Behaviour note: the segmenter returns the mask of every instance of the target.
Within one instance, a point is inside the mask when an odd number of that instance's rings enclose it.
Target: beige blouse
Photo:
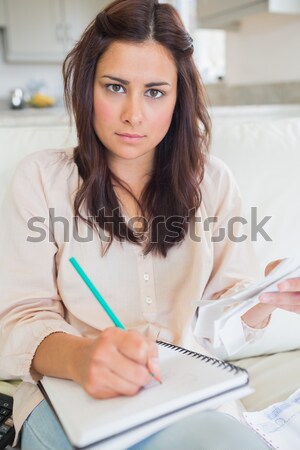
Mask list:
[[[240,194],[228,168],[218,159],[211,157],[206,166],[205,176],[201,186],[203,201],[190,231],[182,244],[171,249],[166,259],[151,254],[143,257],[142,248],[129,242],[121,243],[114,240],[106,255],[104,238],[95,232],[91,234],[87,226],[81,221],[77,234],[73,218],[73,201],[81,181],[73,157],[73,149],[39,151],[26,157],[17,168],[2,208],[0,242],[0,379],[12,379],[19,378],[23,380],[15,395],[14,408],[15,427],[18,432],[27,416],[43,398],[30,374],[30,366],[37,347],[46,336],[57,331],[89,337],[96,337],[100,330],[113,325],[110,320],[79,277],[70,263],[69,258],[74,255],[116,314],[127,328],[135,328],[151,337],[201,351],[200,345],[211,341],[211,337],[197,331],[197,337],[193,332],[196,307],[194,302],[203,299],[216,299],[239,283],[257,276],[257,267],[249,239],[235,244],[226,235],[224,239],[215,239],[231,217],[242,215]],[[246,335],[242,327],[238,326],[235,332],[237,342],[246,341]],[[218,218],[208,226],[205,220],[210,217]],[[238,236],[246,230],[235,230]]]

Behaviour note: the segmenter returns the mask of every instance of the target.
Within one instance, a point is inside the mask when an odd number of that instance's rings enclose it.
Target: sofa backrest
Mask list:
[[[300,236],[299,231],[300,211],[300,118],[256,119],[255,118],[236,121],[235,119],[214,119],[213,126],[212,152],[228,164],[236,178],[244,199],[246,217],[250,224],[251,208],[257,207],[258,222],[270,216],[263,228],[272,241],[267,240],[259,233],[255,235],[255,223],[252,223],[253,239],[257,237],[253,243],[262,269],[271,260],[291,256],[298,246],[300,256]],[[253,216],[251,221],[255,222]],[[252,210],[252,215],[256,212]]]
[[[253,242],[262,273],[266,264],[273,260],[293,255],[298,251],[300,256],[300,236],[299,232],[300,214],[300,114],[299,117],[286,118],[274,117],[240,117],[214,118],[213,123],[212,143],[211,152],[221,158],[231,169],[240,187],[244,200],[246,217],[250,223],[251,208],[256,207],[259,220],[271,216],[264,228],[273,241],[267,241],[259,235],[258,240]],[[277,309],[272,316],[271,323],[261,339],[248,345],[231,357],[232,360],[264,354],[268,354],[300,348],[300,315]],[[218,356],[226,358],[226,354]]]
[[[0,126],[0,202],[1,204],[9,182],[17,165],[23,157],[32,152],[48,148],[61,148],[75,145],[76,141],[76,134],[74,129],[65,125],[41,126],[29,126]]]
[[[251,224],[251,208],[257,207],[256,212],[252,209],[252,239],[262,270],[266,263],[273,259],[281,258],[291,255],[294,251],[296,246],[300,246],[300,237],[298,233],[298,225],[300,221],[300,174],[300,118],[274,118],[250,117],[240,118],[228,116],[214,119],[211,152],[223,160],[230,167],[240,187],[245,205],[245,217]],[[17,163],[27,154],[42,149],[68,147],[76,144],[76,132],[65,124],[59,125],[22,126],[18,127],[8,126],[0,126],[0,203]],[[266,240],[258,231],[255,235],[255,213],[259,223],[264,217],[271,216],[263,228],[272,241]]]

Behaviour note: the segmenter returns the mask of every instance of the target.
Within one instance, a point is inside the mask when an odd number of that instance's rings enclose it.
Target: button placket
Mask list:
[[[149,281],[149,277],[150,278],[148,273],[146,271],[143,276],[143,277],[145,281]]]
[[[152,322],[156,316],[157,311],[154,281],[153,260],[151,255],[144,256],[140,254],[139,260],[138,262],[139,278],[141,297],[141,307],[143,314],[144,318]]]

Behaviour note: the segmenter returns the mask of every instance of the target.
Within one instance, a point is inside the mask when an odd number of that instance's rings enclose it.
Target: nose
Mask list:
[[[133,127],[138,125],[142,123],[142,119],[143,117],[141,101],[138,97],[132,96],[128,96],[125,100],[123,107],[121,120],[125,123],[129,124]]]

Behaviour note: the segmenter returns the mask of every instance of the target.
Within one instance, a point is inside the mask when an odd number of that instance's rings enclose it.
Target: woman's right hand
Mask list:
[[[75,356],[73,371],[74,374],[73,379],[81,385],[90,396],[100,399],[115,397],[120,395],[131,396],[135,394],[152,379],[151,372],[159,378],[159,369],[157,345],[152,341],[138,332],[133,330],[125,331],[115,327],[105,329],[96,339],[83,339]]]

